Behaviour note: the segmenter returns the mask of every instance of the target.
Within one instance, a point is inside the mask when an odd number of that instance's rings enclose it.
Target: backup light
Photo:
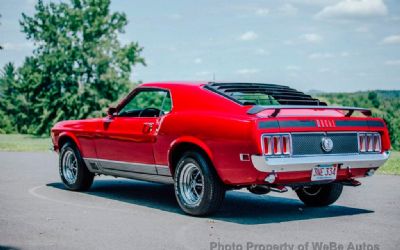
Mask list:
[[[359,152],[362,153],[372,153],[381,152],[381,137],[379,133],[359,133],[358,136],[358,140]]]
[[[275,156],[290,155],[291,153],[291,139],[290,134],[269,134],[267,135],[263,135],[262,137],[263,149],[264,155],[271,156]]]

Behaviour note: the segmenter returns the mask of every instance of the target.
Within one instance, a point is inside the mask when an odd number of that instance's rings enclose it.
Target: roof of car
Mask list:
[[[168,81],[166,82],[159,82],[147,83],[140,85],[143,87],[158,87],[162,88],[164,87],[172,89],[182,89],[183,85],[186,88],[198,88],[203,86],[207,89],[219,94],[231,100],[241,104],[255,104],[260,102],[259,97],[253,100],[239,100],[238,97],[242,98],[242,97],[252,93],[253,94],[258,93],[276,101],[282,105],[319,105],[326,106],[327,104],[307,94],[284,85],[265,83],[254,83],[232,82],[216,82],[194,81]]]
[[[165,86],[165,87],[173,85],[198,86],[202,86],[209,83],[210,82],[202,81],[162,81],[160,82],[152,82],[144,83],[140,84],[140,86],[147,87],[157,87],[155,86],[161,87]]]

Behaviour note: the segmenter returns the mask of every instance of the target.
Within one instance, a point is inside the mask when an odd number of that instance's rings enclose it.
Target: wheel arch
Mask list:
[[[58,138],[58,147],[60,151],[61,149],[65,143],[70,142],[74,144],[80,152],[82,152],[81,149],[80,144],[78,140],[74,134],[66,132],[62,133],[61,133]]]
[[[176,140],[172,143],[169,151],[168,152],[168,164],[172,175],[174,176],[175,172],[175,168],[182,155],[186,152],[191,151],[196,151],[202,154],[209,162],[214,170],[218,173],[214,166],[213,161],[213,156],[212,152],[208,146],[202,141],[194,137],[184,137]]]

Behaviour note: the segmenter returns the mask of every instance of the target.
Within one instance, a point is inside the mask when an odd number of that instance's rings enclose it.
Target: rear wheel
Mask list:
[[[225,188],[223,184],[219,179],[213,168],[204,156],[197,152],[186,152],[178,163],[175,172],[174,181],[175,193],[178,203],[184,212],[191,215],[200,216],[212,213],[219,209],[223,201],[225,194]]]
[[[81,156],[79,151],[75,145],[70,142],[66,142],[63,146],[60,151],[59,168],[59,173],[62,181],[67,188],[71,190],[78,191],[84,191],[89,189],[93,182],[94,174],[89,171],[86,166]]]
[[[344,186],[340,183],[331,183],[329,184],[318,185],[314,185],[307,187],[303,187],[296,190],[296,192],[299,198],[305,205],[310,206],[327,206],[332,204],[339,198],[341,194]]]

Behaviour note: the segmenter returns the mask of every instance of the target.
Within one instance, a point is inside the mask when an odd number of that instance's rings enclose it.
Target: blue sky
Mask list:
[[[180,0],[168,1],[133,1],[113,0],[111,6],[112,10],[126,12],[129,22],[126,31],[120,38],[122,42],[137,41],[144,49],[143,55],[147,61],[148,67],[135,67],[131,80],[153,81],[180,80],[209,80],[230,81],[263,82],[285,84],[306,91],[313,89],[325,91],[349,91],[379,89],[400,89],[400,0],[300,0],[266,1],[257,0],[195,1]],[[20,31],[18,22],[22,12],[33,14],[35,0],[0,0],[1,25],[0,30],[0,43],[5,49],[0,52],[0,66],[10,61],[20,66],[25,56],[31,54],[33,46]]]

